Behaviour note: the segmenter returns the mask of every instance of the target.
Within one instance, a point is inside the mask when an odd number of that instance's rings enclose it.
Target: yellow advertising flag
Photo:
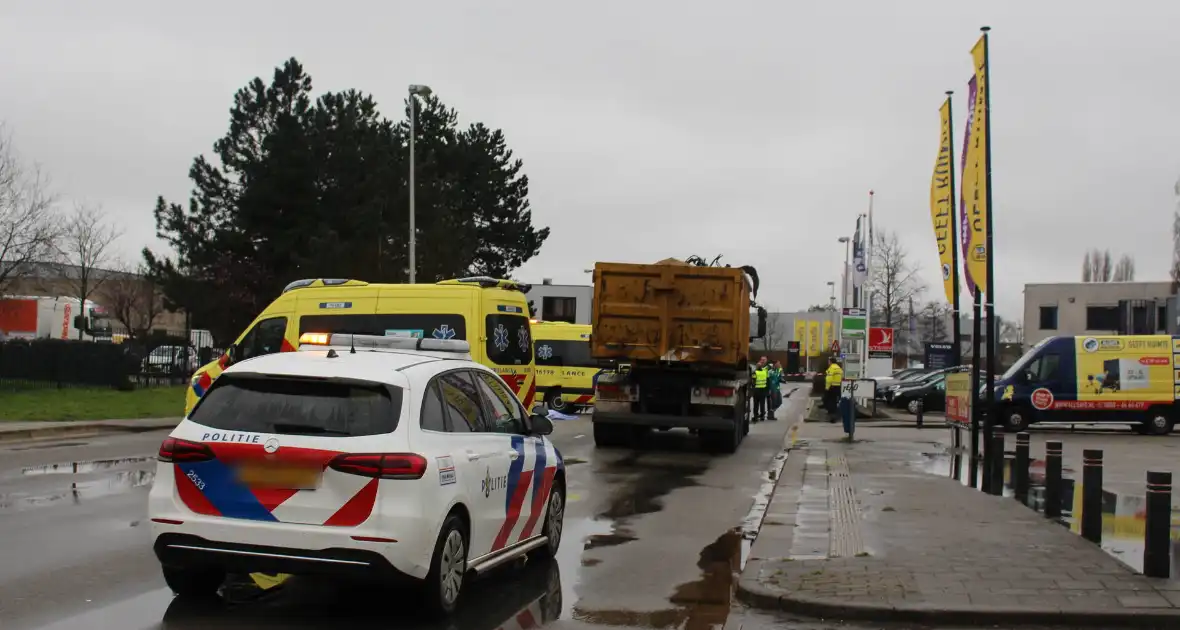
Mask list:
[[[833,330],[832,321],[826,319],[823,323],[822,344],[820,349],[822,353],[830,350],[833,338],[832,334]]]
[[[807,323],[806,320],[796,319],[794,323],[795,327],[794,340],[799,342],[800,350],[800,357],[808,357]]]
[[[808,355],[814,357],[818,356],[821,352],[820,345],[820,330],[819,321],[812,320],[807,322],[808,328]]]
[[[987,162],[987,150],[989,115],[986,107],[988,78],[986,52],[987,39],[984,34],[972,49],[976,87],[972,118],[971,138],[966,148],[966,165],[962,178],[962,182],[970,240],[965,263],[975,284],[983,290],[987,285],[988,250],[986,244],[986,231],[988,206],[987,175],[991,167]]]
[[[954,303],[954,251],[955,245],[953,236],[954,216],[954,204],[952,192],[953,164],[952,132],[950,116],[951,99],[948,97],[941,108],[940,139],[939,150],[932,177],[930,196],[931,215],[946,298],[949,303]]]

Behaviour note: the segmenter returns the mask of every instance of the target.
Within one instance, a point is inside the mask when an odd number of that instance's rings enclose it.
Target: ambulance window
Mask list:
[[[595,363],[591,359],[589,351],[589,342],[585,341],[553,340],[535,340],[535,355],[537,365],[580,367],[594,367]]]
[[[462,433],[481,432],[485,430],[485,425],[482,399],[469,375],[464,370],[445,374],[438,379],[442,396],[450,421],[450,432]]]
[[[276,317],[260,321],[246,334],[238,345],[239,351],[237,359],[242,360],[278,352],[281,350],[287,326],[287,317]]]
[[[513,314],[495,314],[486,316],[486,340],[485,352],[492,363],[500,365],[525,365],[531,363],[533,351],[529,320],[526,316]]]

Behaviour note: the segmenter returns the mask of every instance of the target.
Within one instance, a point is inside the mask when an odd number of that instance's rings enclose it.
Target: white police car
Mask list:
[[[179,595],[213,594],[229,572],[271,572],[407,579],[426,588],[428,606],[444,613],[455,609],[466,575],[490,569],[531,552],[554,555],[561,539],[565,501],[565,472],[561,455],[546,437],[554,427],[545,415],[528,415],[506,384],[490,369],[470,359],[467,341],[310,333],[303,335],[300,351],[265,355],[229,367],[160,448],[157,475],[148,500],[155,548],[167,583]]]

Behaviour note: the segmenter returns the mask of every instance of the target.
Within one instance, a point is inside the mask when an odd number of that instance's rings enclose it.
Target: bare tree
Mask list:
[[[900,242],[896,233],[883,231],[876,234],[872,254],[872,278],[868,281],[872,298],[872,325],[902,330],[900,324],[905,323],[908,309],[914,299],[920,296],[926,288],[919,276],[919,267],[910,260],[908,252]]]
[[[1172,231],[1173,250],[1170,274],[1172,282],[1172,293],[1174,294],[1180,291],[1180,180],[1178,180],[1174,186],[1174,193],[1177,199],[1176,207],[1173,218]]]
[[[999,325],[998,340],[1002,343],[1024,344],[1024,328],[1021,320],[1011,320],[997,316],[997,324]]]
[[[122,232],[108,221],[100,206],[78,204],[69,219],[60,240],[60,260],[63,265],[63,276],[74,297],[80,300],[80,315],[85,315],[85,305],[112,275],[109,269],[113,264],[115,253],[112,246]],[[78,339],[82,338],[83,331],[80,326]]]
[[[1130,281],[1134,280],[1135,266],[1133,258],[1128,255],[1122,255],[1115,264],[1110,250],[1095,248],[1086,252],[1083,259],[1082,282],[1093,282]]]
[[[102,285],[101,290],[97,292],[107,312],[126,329],[129,336],[133,339],[139,339],[145,337],[151,329],[156,319],[164,310],[163,295],[159,288],[147,275],[147,268],[141,264],[135,269],[125,268],[109,276]]]
[[[1123,254],[1115,264],[1112,276],[1112,281],[1117,282],[1129,282],[1134,280],[1135,276],[1135,265],[1134,260],[1131,256]]]
[[[761,338],[763,351],[769,351],[777,349],[788,333],[781,314],[777,313],[769,313],[767,316],[766,328],[765,335]]]
[[[931,301],[924,305],[920,312],[919,319],[922,331],[922,336],[926,341],[937,342],[948,340],[951,334],[953,324],[952,317],[953,313],[951,306],[941,301]]]
[[[59,232],[54,196],[50,190],[48,179],[36,165],[26,165],[20,159],[5,127],[0,123],[0,294],[6,293],[8,288],[18,280],[28,277],[33,273],[32,263],[44,262],[52,257]]]

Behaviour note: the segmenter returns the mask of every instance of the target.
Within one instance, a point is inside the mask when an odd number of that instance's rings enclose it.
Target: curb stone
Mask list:
[[[62,421],[61,426],[51,426],[28,429],[5,430],[0,422],[0,443],[50,438],[69,437],[84,437],[112,433],[140,433],[156,431],[167,429],[169,425],[133,425],[111,424],[103,422],[80,422]]]
[[[1122,612],[1024,608],[998,608],[987,606],[967,606],[949,607],[926,603],[898,606],[857,602],[842,602],[777,591],[762,584],[757,579],[744,577],[744,571],[736,586],[736,595],[739,600],[755,608],[778,610],[819,618],[863,621],[944,624],[963,626],[999,626],[1006,627],[1038,625],[1081,627],[1124,628],[1180,628],[1180,611],[1164,609],[1139,609]],[[761,561],[752,559],[746,569],[753,565],[760,570]]]

